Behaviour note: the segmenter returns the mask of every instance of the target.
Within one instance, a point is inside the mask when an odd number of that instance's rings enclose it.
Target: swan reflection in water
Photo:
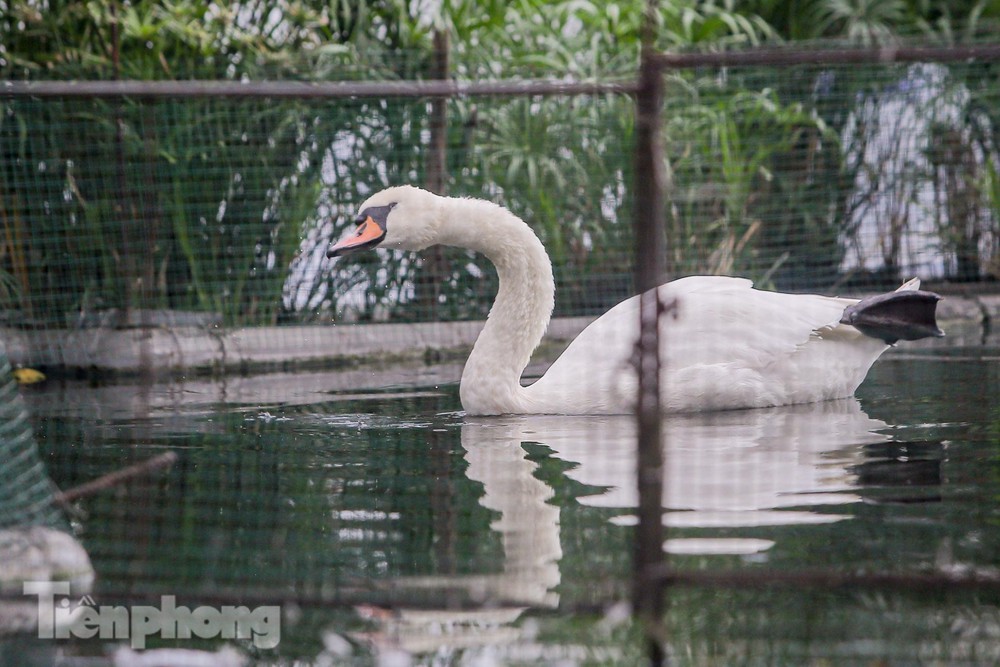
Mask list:
[[[461,428],[461,441],[468,465],[466,476],[484,486],[480,504],[499,515],[490,527],[500,534],[504,555],[503,571],[489,575],[402,578],[395,585],[431,589],[464,589],[472,599],[500,603],[487,611],[402,611],[392,634],[405,651],[431,650],[442,642],[444,631],[453,646],[494,644],[515,639],[520,632],[509,625],[527,608],[557,608],[561,557],[560,508],[551,502],[555,491],[535,475],[537,464],[529,458],[524,445],[535,443],[548,447],[553,457],[568,463],[567,477],[594,490],[576,499],[582,505],[621,510],[612,523],[629,524],[638,497],[635,488],[635,420],[628,416],[533,416],[468,418]],[[862,461],[862,445],[883,442],[889,438],[877,432],[887,424],[868,417],[854,398],[780,408],[669,416],[664,425],[665,480],[663,501],[666,525],[677,527],[742,527],[825,523],[848,518],[821,506],[839,506],[859,501],[851,466]],[[669,540],[665,548],[674,553],[719,554],[747,554],[769,549],[773,542],[734,538]]]

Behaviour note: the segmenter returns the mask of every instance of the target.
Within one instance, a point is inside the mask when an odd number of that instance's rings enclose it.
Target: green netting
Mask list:
[[[496,286],[487,260],[466,251],[431,252],[420,257],[389,253],[334,263],[323,256],[327,244],[344,232],[363,198],[386,185],[429,182],[430,109],[428,99],[368,98],[292,101],[258,99],[62,100],[7,97],[0,123],[0,244],[0,298],[7,323],[20,327],[75,327],[121,323],[121,308],[198,311],[203,321],[234,325],[365,320],[477,319],[485,315]],[[668,195],[668,265],[673,276],[703,273],[748,276],[767,288],[834,291],[882,287],[915,275],[938,281],[987,280],[996,272],[998,209],[995,64],[983,63],[807,67],[670,71],[664,125],[672,187]],[[557,316],[599,313],[631,291],[632,102],[626,96],[461,98],[448,102],[446,189],[450,194],[492,198],[526,219],[540,235],[557,268]]]
[[[0,342],[0,459],[3,463],[0,478],[0,529],[13,527],[42,526],[67,528],[65,519],[55,502],[56,489],[48,476],[45,466],[39,456],[27,408],[20,394],[9,364],[4,346]]]
[[[620,663],[641,654],[639,641],[601,616],[629,593],[632,420],[570,417],[557,422],[466,419],[457,411],[457,364],[433,372],[410,367],[376,378],[370,367],[338,378],[295,375],[96,388],[68,382],[34,398],[46,415],[40,431],[53,478],[67,488],[172,448],[182,456],[163,477],[139,478],[84,500],[81,538],[95,559],[102,601],[136,602],[175,593],[191,604],[235,601],[288,603],[288,637],[279,659],[326,657],[328,632],[403,635],[386,609],[355,611],[356,603],[436,612],[483,602],[533,607],[530,614],[492,623],[489,631],[519,631],[524,644],[605,644]],[[260,99],[41,99],[7,96],[0,117],[0,309],[6,326],[39,346],[52,329],[212,326],[481,319],[494,296],[497,279],[484,258],[458,249],[416,256],[385,251],[334,263],[324,258],[327,245],[349,228],[360,201],[386,184],[429,182],[430,100],[393,97],[287,101]],[[980,63],[681,70],[670,72],[663,120],[669,171],[667,257],[671,274],[722,273],[749,276],[767,288],[845,292],[894,284],[913,274],[935,281],[988,281],[997,269],[996,65]],[[917,356],[883,371],[883,382],[842,414],[825,406],[679,420],[668,455],[682,466],[669,503],[670,537],[705,550],[674,554],[683,568],[936,572],[953,566],[993,571],[996,469],[987,448],[995,430],[996,369],[977,352],[963,361]],[[631,292],[634,191],[632,100],[626,96],[510,96],[449,99],[446,156],[448,193],[497,200],[531,223],[555,262],[558,316],[595,315]],[[671,594],[671,642],[689,663],[791,664],[807,660],[976,660],[996,629],[994,593],[935,596],[816,592],[723,594],[698,589]],[[51,510],[51,488],[33,450],[10,458],[17,514]],[[303,330],[289,327],[265,336],[307,343]],[[329,78],[368,78],[362,69],[335,72]],[[447,622],[482,629],[456,611]],[[426,635],[441,630],[431,622],[410,631]],[[711,553],[718,542],[736,551]]]
[[[666,115],[666,131],[675,185],[669,232],[673,265],[683,271],[748,275],[782,289],[890,286],[913,274],[932,280],[973,281],[994,276],[998,248],[996,98],[999,93],[996,63],[942,64],[929,62],[891,65],[822,65],[679,71],[671,79]]]
[[[99,604],[158,603],[160,595],[176,595],[178,605],[281,604],[282,641],[276,651],[248,652],[262,664],[322,658],[337,636],[349,638],[350,648],[332,663],[368,665],[392,650],[412,651],[414,664],[459,665],[487,657],[516,664],[546,665],[567,654],[584,664],[641,664],[639,630],[620,619],[630,583],[634,421],[627,416],[514,416],[474,419],[460,414],[456,388],[423,378],[396,390],[376,390],[390,381],[345,373],[176,382],[151,388],[67,382],[30,395],[33,411],[43,416],[38,437],[53,478],[66,489],[171,449],[180,457],[168,472],[133,479],[80,500],[80,538],[99,573],[93,596]],[[665,506],[673,567],[702,572],[914,572],[994,572],[1000,537],[996,529],[1000,472],[994,452],[1000,369],[975,349],[949,355],[911,354],[882,361],[856,401],[678,417],[669,425],[666,454],[670,483]],[[996,590],[927,591],[915,584],[911,589],[788,587],[740,590],[671,586],[665,624],[674,664],[924,664],[974,665],[995,663],[998,614]],[[151,637],[150,646],[217,648],[218,644]],[[85,643],[66,651],[97,650]]]
[[[400,255],[335,265],[324,257],[326,247],[351,225],[357,205],[370,193],[389,184],[426,182],[428,104],[425,100],[373,99],[303,102],[188,100],[151,102],[47,101],[9,99],[2,125],[4,203],[2,211],[7,230],[6,299],[8,321],[15,325],[84,326],[102,321],[102,313],[125,306],[211,312],[227,325],[329,320],[334,316],[356,319],[452,319],[485,316],[496,281],[484,259],[469,252],[451,252],[423,261]],[[628,294],[630,205],[622,183],[631,157],[625,144],[631,107],[626,98],[461,100],[451,103],[453,124],[448,133],[450,192],[498,199],[533,222],[557,264],[560,282],[566,286],[559,306],[566,315],[606,305]],[[593,304],[593,286],[608,278],[614,294]]]

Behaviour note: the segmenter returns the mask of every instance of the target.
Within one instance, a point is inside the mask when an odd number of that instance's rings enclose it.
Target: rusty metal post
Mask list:
[[[430,142],[428,155],[426,180],[428,188],[440,194],[445,194],[447,175],[447,108],[448,98],[441,97],[431,100],[429,124]],[[438,29],[434,34],[434,58],[431,76],[434,80],[446,82],[449,78],[449,41],[447,32]]]
[[[447,473],[450,465],[450,451],[437,437],[438,433],[431,433],[431,463],[435,476],[431,497],[431,506],[435,519],[435,529],[439,538],[434,547],[440,570],[448,574],[456,572],[455,548],[457,535],[454,487]],[[430,100],[429,123],[429,143],[426,162],[425,182],[427,189],[441,195],[447,194],[447,169],[448,97],[437,97]],[[441,276],[446,273],[448,266],[443,246],[435,245],[427,251],[415,280],[416,299],[423,306],[425,315],[432,320],[438,319]],[[432,80],[444,82],[450,78],[450,45],[447,31],[439,28],[433,34],[434,57],[430,74]]]
[[[636,97],[635,167],[635,212],[634,225],[636,266],[635,275],[636,287],[640,294],[640,331],[637,349],[638,393],[636,406],[637,420],[637,453],[638,523],[635,534],[632,596],[634,613],[648,631],[650,664],[662,664],[664,657],[661,643],[649,633],[660,624],[664,609],[662,587],[652,575],[665,561],[662,517],[663,453],[661,441],[659,331],[661,305],[655,289],[661,279],[664,248],[665,200],[664,156],[661,136],[663,91],[662,72],[644,48]]]
[[[429,123],[429,143],[426,162],[425,184],[427,189],[441,195],[447,194],[447,142],[448,122],[447,107],[449,98],[437,97],[430,100]],[[415,280],[415,300],[425,316],[433,321],[438,319],[440,288],[440,277],[446,273],[448,268],[445,252],[442,246],[438,245],[427,250]],[[434,57],[431,74],[432,79],[438,81],[447,81],[449,77],[449,43],[448,34],[445,30],[439,29],[433,33]]]

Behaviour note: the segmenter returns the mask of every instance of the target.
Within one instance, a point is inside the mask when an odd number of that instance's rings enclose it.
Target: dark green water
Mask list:
[[[56,484],[65,489],[170,449],[181,456],[173,469],[79,501],[74,522],[97,571],[95,600],[119,603],[175,595],[179,605],[281,604],[281,644],[272,651],[239,645],[266,664],[297,659],[325,664],[366,663],[408,653],[414,665],[634,664],[642,653],[635,629],[618,618],[629,584],[633,424],[625,417],[535,417],[466,419],[459,410],[454,367],[436,374],[409,370],[389,389],[350,391],[344,387],[384,386],[384,378],[312,374],[138,387],[52,386],[29,393],[42,455]],[[831,568],[840,571],[997,571],[1000,558],[1000,353],[982,348],[888,355],[877,364],[854,400],[791,408],[672,418],[666,432],[668,552],[675,566],[696,569]],[[773,590],[730,591],[683,588],[670,592],[667,625],[675,664],[993,664],[1000,659],[998,596],[987,591]],[[216,648],[219,643],[150,639],[150,646]],[[69,653],[100,653],[100,643],[80,641],[64,646]]]

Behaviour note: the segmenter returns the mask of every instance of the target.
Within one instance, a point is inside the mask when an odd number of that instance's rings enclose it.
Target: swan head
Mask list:
[[[406,185],[385,189],[369,197],[361,206],[355,220],[357,228],[328,249],[327,257],[335,257],[349,254],[377,246],[403,250],[417,251],[422,250],[435,243],[440,220],[439,211],[441,197],[416,187]]]

